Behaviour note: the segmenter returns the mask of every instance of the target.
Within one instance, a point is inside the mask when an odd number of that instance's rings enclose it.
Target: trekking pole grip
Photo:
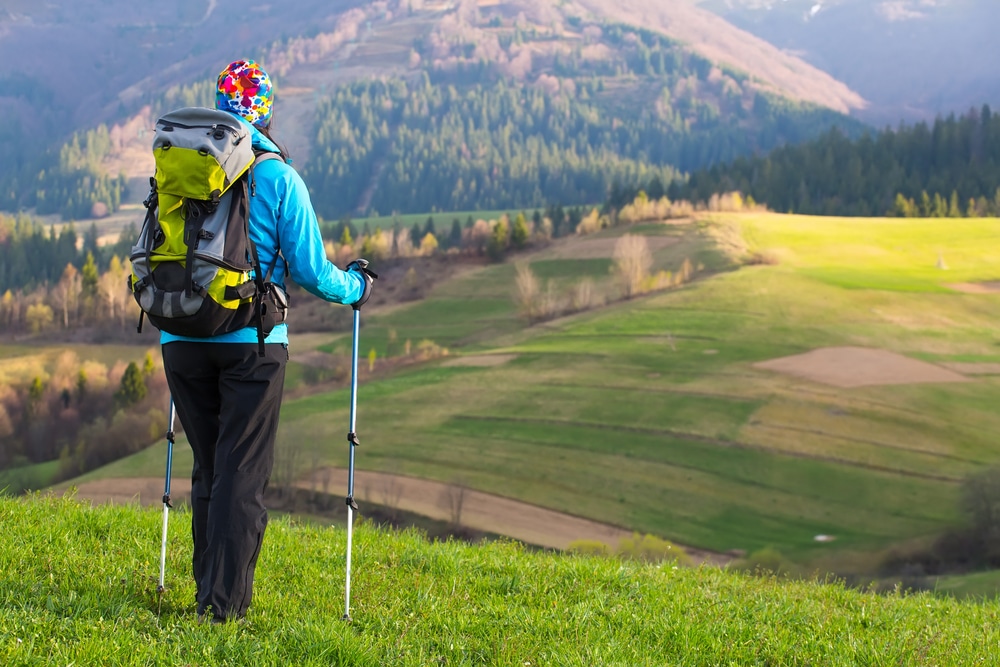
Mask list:
[[[378,279],[378,275],[373,271],[368,268],[369,264],[367,259],[359,258],[348,264],[347,269],[349,271],[353,270],[358,272],[361,276],[364,283],[364,288],[361,297],[355,302],[350,305],[355,311],[359,311],[364,304],[368,301],[371,295],[374,280]]]

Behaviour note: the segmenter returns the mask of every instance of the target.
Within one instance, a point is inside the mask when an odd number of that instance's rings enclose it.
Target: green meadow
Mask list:
[[[853,346],[883,350],[930,362],[1000,363],[998,294],[957,292],[953,285],[1000,280],[998,220],[829,219],[769,214],[707,214],[693,223],[652,224],[606,230],[586,240],[607,240],[606,257],[562,257],[555,246],[502,263],[468,270],[438,285],[424,301],[363,312],[357,466],[464,485],[714,551],[750,553],[770,547],[801,563],[840,554],[876,551],[900,542],[931,536],[962,521],[957,502],[966,476],[1000,462],[1000,385],[995,371],[970,374],[965,382],[892,384],[846,388],[757,368],[756,363],[827,347]],[[693,280],[678,287],[528,326],[519,318],[514,300],[514,262],[528,264],[551,293],[564,294],[586,277],[607,295],[613,294],[611,251],[615,237],[627,232],[672,239],[654,252],[654,270],[676,271],[687,258],[697,267]],[[295,447],[302,474],[317,465],[347,465],[348,391],[342,389],[285,401],[278,450]],[[373,349],[377,363],[427,339],[448,354],[369,380],[366,360]],[[162,475],[162,444],[139,456],[88,476]],[[328,352],[349,350],[350,336],[311,337],[311,345]]]
[[[161,512],[129,505],[93,507],[67,497],[0,498],[0,662],[11,667],[43,665],[277,665],[374,667],[384,665],[624,666],[811,665],[994,665],[1000,634],[1000,602],[965,602],[929,595],[879,595],[846,588],[838,583],[791,581],[733,573],[715,567],[679,568],[669,561],[651,564],[528,550],[510,541],[477,546],[454,541],[431,543],[417,531],[389,532],[361,523],[353,534],[350,622],[343,621],[346,533],[341,527],[316,525],[281,516],[270,523],[256,572],[254,600],[245,622],[215,625],[197,623],[190,575],[189,513],[173,512],[169,525],[165,591],[157,594]]]

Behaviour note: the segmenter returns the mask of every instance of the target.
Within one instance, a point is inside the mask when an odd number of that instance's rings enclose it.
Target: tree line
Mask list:
[[[36,219],[26,215],[6,216],[0,213],[0,295],[9,290],[30,290],[45,284],[52,285],[59,281],[66,267],[71,266],[78,272],[83,271],[89,255],[94,266],[106,267],[113,257],[123,258],[127,257],[137,236],[136,225],[126,225],[115,244],[99,244],[97,225],[91,224],[81,236],[72,223],[60,228],[53,226],[45,227]]]
[[[673,182],[665,189],[669,197],[704,201],[714,193],[739,191],[777,211],[820,215],[930,217],[1000,216],[1000,118],[986,105],[959,116],[940,117],[930,124],[924,122],[866,133],[853,139],[834,129],[812,141],[778,148],[766,156],[741,158],[692,173],[685,182]],[[632,187],[617,187],[607,203],[614,209],[648,184],[633,182]]]
[[[325,241],[328,255],[336,261],[350,261],[352,252],[376,259],[386,259],[430,255],[440,252],[464,255],[481,256],[488,253],[497,256],[511,247],[511,235],[514,247],[523,248],[528,235],[545,241],[576,233],[577,227],[588,211],[587,207],[577,206],[566,207],[556,204],[543,208],[503,213],[488,220],[468,213],[462,220],[459,216],[446,214],[429,215],[423,222],[414,222],[407,226],[395,215],[384,225],[365,220],[358,222],[346,216],[335,222],[321,222],[321,232]],[[489,245],[488,239],[494,224],[501,221],[509,227],[505,243]]]

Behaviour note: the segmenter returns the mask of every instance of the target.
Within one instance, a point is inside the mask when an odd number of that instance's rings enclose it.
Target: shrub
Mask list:
[[[607,226],[607,219],[601,216],[596,208],[586,216],[580,221],[575,230],[578,235],[587,235],[598,231]]]
[[[734,569],[741,570],[752,574],[769,575],[791,575],[796,573],[796,566],[776,549],[772,547],[766,547],[750,554],[733,565]]]
[[[745,265],[778,265],[780,262],[777,255],[773,251],[763,250],[757,250],[749,253],[745,260]]]
[[[600,556],[605,557],[611,555],[611,549],[607,544],[594,540],[577,540],[570,543],[567,549],[569,553],[592,556]]]
[[[620,558],[654,563],[666,561],[675,561],[678,565],[691,565],[691,559],[682,549],[671,542],[649,534],[642,535],[635,532],[631,538],[623,538],[619,543],[616,553]]]

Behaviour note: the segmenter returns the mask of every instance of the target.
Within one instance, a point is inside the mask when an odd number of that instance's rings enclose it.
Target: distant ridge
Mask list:
[[[868,102],[845,84],[819,69],[736,27],[711,12],[696,7],[691,0],[574,0],[574,4],[595,17],[603,17],[661,32],[672,38],[687,44],[696,52],[710,60],[742,70],[770,86],[773,92],[797,100],[811,102],[847,114],[866,108]]]

